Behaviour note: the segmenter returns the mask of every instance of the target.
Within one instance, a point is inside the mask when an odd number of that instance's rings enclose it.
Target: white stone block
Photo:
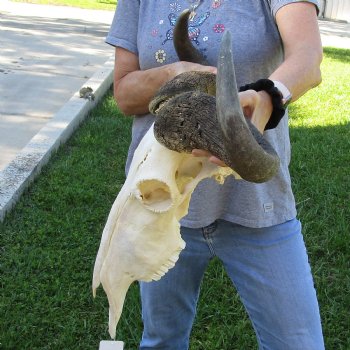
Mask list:
[[[99,345],[99,350],[123,350],[124,343],[121,341],[101,341]]]

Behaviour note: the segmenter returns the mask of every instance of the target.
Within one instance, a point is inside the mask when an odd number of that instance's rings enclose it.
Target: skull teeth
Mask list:
[[[177,261],[179,257],[179,255],[174,255],[170,257],[169,260],[172,264],[175,264]]]
[[[152,280],[157,281],[161,279],[162,276],[163,278],[164,274],[165,273],[161,274],[157,273],[153,275],[151,279]]]
[[[166,274],[169,270],[175,266],[175,264],[179,258],[179,255],[180,251],[184,248],[182,248],[180,249],[168,259],[168,261],[161,266],[158,271],[151,275],[151,277],[143,280],[148,282],[152,280],[157,281]],[[182,245],[183,247],[185,246],[183,245]]]
[[[166,274],[164,273],[168,272],[169,268],[166,267],[166,264],[162,265],[164,266],[161,266],[157,273],[159,274],[163,274],[161,273]]]
[[[175,263],[171,262],[166,263],[165,265],[168,270],[174,267],[175,265]]]

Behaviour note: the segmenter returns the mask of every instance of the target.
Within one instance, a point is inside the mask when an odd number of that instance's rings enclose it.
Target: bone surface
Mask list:
[[[168,270],[174,266],[179,257],[180,252],[185,248],[185,242],[181,239],[179,220],[187,213],[190,197],[197,184],[204,178],[213,177],[222,184],[226,176],[234,173],[230,168],[219,167],[211,163],[205,158],[196,158],[189,154],[172,151],[163,146],[154,138],[153,126],[147,133],[136,150],[127,179],[113,205],[103,232],[101,241],[95,264],[93,278],[93,295],[101,282],[107,295],[110,309],[109,314],[109,330],[111,337],[115,339],[115,329],[119,320],[127,291],[132,282],[159,280]]]

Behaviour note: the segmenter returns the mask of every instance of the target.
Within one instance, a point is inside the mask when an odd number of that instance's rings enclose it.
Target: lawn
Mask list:
[[[130,136],[130,120],[119,113],[109,93],[67,144],[63,145],[0,227],[0,315],[0,349],[97,350],[100,339],[107,339],[108,307],[103,289],[98,290],[97,298],[93,300],[91,290],[92,270],[103,227],[112,203],[124,181],[124,164]],[[291,171],[298,208],[317,288],[327,349],[350,350],[350,246],[349,241],[350,203],[350,127],[349,122],[350,100],[349,96],[350,50],[325,49],[325,58],[322,65],[323,84],[306,95],[291,107],[291,137],[293,153]],[[191,350],[241,350],[257,348],[254,333],[240,301],[220,264],[214,260],[206,274],[191,340]],[[125,350],[136,349],[142,331],[138,287],[136,282],[129,291],[120,323],[117,329],[117,338],[126,342]]]
[[[117,0],[12,0],[12,1],[38,4],[51,5],[58,5],[76,7],[87,9],[103,10],[107,10],[114,11],[116,7]]]

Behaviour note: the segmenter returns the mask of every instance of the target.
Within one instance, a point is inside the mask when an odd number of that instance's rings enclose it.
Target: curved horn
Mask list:
[[[225,32],[223,39],[218,60],[218,75],[206,72],[187,72],[179,75],[164,85],[153,98],[150,104],[150,111],[157,116],[154,126],[154,133],[157,140],[168,148],[178,152],[191,152],[194,148],[205,149],[223,161],[244,179],[254,183],[266,182],[276,175],[279,168],[279,158],[273,148],[249,120],[244,117],[239,100],[233,61],[231,36],[229,32]],[[174,37],[175,46],[180,59],[185,59],[192,62],[203,62],[203,58],[190,41],[187,30],[189,11],[184,11],[180,16],[175,28]]]
[[[218,62],[216,101],[217,117],[224,136],[224,145],[231,161],[230,165],[243,178],[248,181],[257,182],[263,182],[267,181],[277,173],[279,166],[279,158],[272,146],[265,140],[261,134],[249,120],[244,117],[243,112],[240,105],[233,62],[231,33],[226,31],[222,40]]]
[[[178,56],[181,61],[185,61],[194,63],[198,63],[204,65],[209,65],[208,63],[196,48],[192,44],[188,34],[188,22],[191,11],[187,9],[187,10],[183,11],[178,18],[174,28],[174,35],[173,40],[175,49]]]

